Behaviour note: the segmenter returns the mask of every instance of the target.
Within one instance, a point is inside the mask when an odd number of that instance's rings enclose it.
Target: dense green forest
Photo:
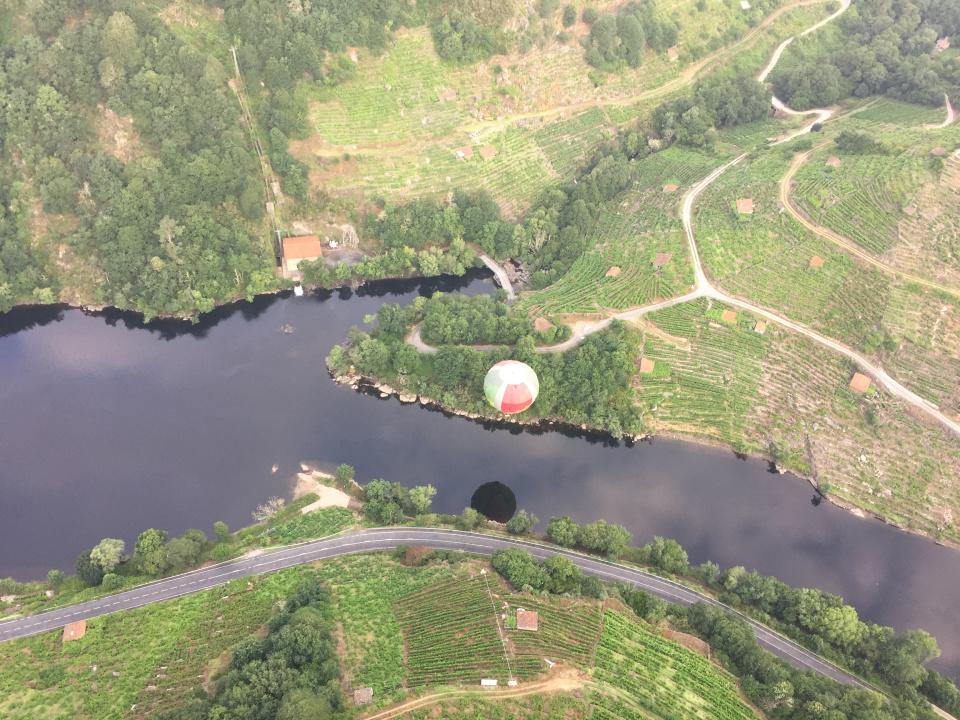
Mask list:
[[[53,0],[37,4],[28,12],[16,5],[7,7],[0,56],[0,135],[3,139],[0,195],[6,200],[0,233],[0,310],[18,301],[53,301],[57,289],[49,262],[36,251],[36,217],[64,216],[66,228],[57,240],[68,247],[74,262],[90,267],[96,282],[96,302],[139,309],[149,314],[192,314],[238,296],[250,295],[274,287],[269,248],[252,232],[247,221],[262,212],[257,167],[237,121],[238,111],[221,64],[185,46],[151,13],[135,2],[77,4]],[[132,117],[138,147],[124,163],[97,141],[97,128],[109,114]],[[36,197],[43,207],[30,205]]]
[[[933,51],[938,38],[960,33],[960,5],[954,0],[902,0],[898,2],[858,2],[840,18],[835,32],[814,35],[795,44],[771,77],[778,96],[795,109],[826,106],[848,96],[864,97],[881,94],[916,103],[940,105],[945,92],[955,95],[960,86],[960,59]]]
[[[635,68],[640,66],[642,52],[647,47],[661,53],[676,43],[679,29],[673,21],[659,17],[653,0],[645,0],[641,3],[631,2],[622,7],[617,13],[597,13],[591,9],[583,11],[584,21],[590,23],[590,34],[583,42],[586,61],[592,66],[607,70],[613,70],[624,65]]]

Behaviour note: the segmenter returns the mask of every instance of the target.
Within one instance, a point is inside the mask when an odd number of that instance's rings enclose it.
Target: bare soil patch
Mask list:
[[[188,27],[197,27],[202,19],[211,20],[218,22],[223,21],[224,11],[221,7],[207,7],[178,0],[158,13],[158,17],[167,25],[178,24]]]
[[[142,154],[142,149],[139,137],[134,127],[132,116],[119,116],[111,109],[99,103],[96,108],[98,112],[95,122],[96,131],[101,145],[106,151],[120,161],[125,163],[129,162]]]
[[[686,648],[706,657],[711,658],[711,650],[709,644],[696,636],[678,631],[669,629],[666,629],[662,631],[663,636],[678,643]]]
[[[309,473],[304,472],[298,473],[294,489],[294,500],[312,493],[318,496],[317,500],[301,508],[301,513],[305,514],[321,508],[332,507],[349,507],[351,499],[347,493],[323,483],[321,478],[330,478],[330,476],[315,470]]]

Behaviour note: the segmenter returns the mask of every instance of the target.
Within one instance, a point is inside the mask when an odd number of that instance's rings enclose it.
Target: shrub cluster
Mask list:
[[[847,96],[863,97],[885,94],[907,101],[935,105],[942,104],[944,92],[954,95],[960,86],[960,61],[945,53],[933,53],[937,38],[960,33],[960,15],[954,0],[904,0],[895,3],[867,0],[859,3],[838,20],[840,32],[822,37],[814,36],[797,44],[771,76],[778,96],[795,109],[828,106]]]
[[[588,597],[600,598],[606,596],[601,582],[591,576],[584,576],[579,568],[568,559],[559,555],[554,555],[541,562],[527,551],[516,549],[498,550],[492,557],[491,562],[495,570],[505,578],[514,588],[524,591],[546,591],[558,594],[578,593]]]
[[[337,716],[344,707],[339,682],[340,671],[328,618],[330,611],[329,594],[316,575],[304,577],[293,593],[284,602],[283,609],[271,619],[267,636],[261,640],[251,636],[235,646],[227,673],[217,681],[212,699],[200,699],[180,708],[159,714],[158,720],[219,720],[223,718],[247,718],[259,720],[292,720],[297,717],[321,720]]]
[[[642,53],[646,46],[660,53],[677,42],[678,28],[675,22],[658,17],[655,4],[650,0],[642,2],[631,2],[622,7],[616,15],[605,13],[588,15],[585,10],[584,17],[585,21],[589,19],[591,26],[590,34],[582,40],[586,60],[590,65],[605,70],[614,70],[625,65],[635,68],[640,66]]]

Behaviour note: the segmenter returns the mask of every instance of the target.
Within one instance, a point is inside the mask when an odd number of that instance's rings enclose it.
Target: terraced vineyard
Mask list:
[[[484,64],[460,68],[440,61],[426,28],[402,29],[381,57],[360,50],[355,77],[335,87],[302,86],[301,91],[310,98],[311,137],[291,143],[292,154],[309,164],[311,185],[335,194],[382,196],[394,202],[427,194],[442,194],[458,187],[488,189],[510,215],[520,215],[545,187],[573,177],[576,170],[616,128],[647,116],[661,99],[681,90],[696,73],[681,77],[691,62],[736,43],[738,63],[760,67],[779,40],[808,25],[826,12],[823,6],[794,8],[745,41],[740,41],[763,17],[759,11],[746,12],[723,3],[702,5],[694,0],[673,0],[657,6],[680,24],[681,57],[673,63],[663,53],[645,52],[641,69],[612,74],[598,88],[590,81],[582,50],[576,43],[549,42],[528,52],[494,57]],[[493,160],[481,160],[476,152],[487,144],[499,152]],[[473,147],[473,159],[458,160],[454,151],[465,146]]]
[[[464,135],[426,143],[412,157],[404,152],[360,153],[353,159],[358,163],[356,173],[337,175],[331,167],[331,174],[323,176],[324,181],[343,190],[356,189],[397,199],[444,193],[457,188],[488,189],[508,212],[515,214],[526,208],[545,187],[558,182],[559,176],[535,140],[532,129],[512,126],[505,130],[486,137],[482,143],[497,149],[497,156],[487,161],[479,156],[480,145]],[[472,147],[473,155],[470,159],[458,159],[456,149],[467,146]]]
[[[750,406],[744,426],[744,447],[768,454],[774,447],[779,466],[800,469],[829,489],[831,495],[902,524],[939,537],[958,539],[952,508],[960,504],[960,492],[955,479],[960,476],[960,449],[953,436],[917,417],[910,407],[881,392],[858,396],[847,387],[853,368],[847,360],[801,337],[769,325],[765,337],[765,358],[760,367],[756,401]]]
[[[960,290],[960,252],[956,240],[960,231],[960,159],[953,153],[942,159],[933,158],[933,152],[944,152],[960,142],[960,133],[953,129],[922,134],[914,130],[893,131],[888,127],[877,132],[890,137],[891,155],[841,156],[838,168],[827,166],[827,160],[837,152],[832,146],[815,155],[797,171],[792,195],[793,203],[816,223],[844,236],[896,269]],[[857,127],[863,127],[857,114]]]
[[[921,183],[934,179],[923,159],[912,153],[893,155],[840,155],[840,167],[835,168],[827,164],[827,159],[837,152],[832,146],[813,156],[797,173],[793,195],[794,201],[814,222],[825,226],[858,243],[861,247],[878,256],[883,255],[897,243],[899,223],[903,217],[904,209],[909,207]]]
[[[736,323],[728,324],[719,319],[723,308],[704,299],[662,310],[648,316],[645,327],[643,356],[655,362],[654,373],[637,375],[634,386],[638,403],[653,426],[664,430],[706,436],[737,444],[743,440],[745,421],[756,398],[761,364],[765,354],[764,336],[754,331],[755,319],[740,312]]]
[[[900,343],[902,337],[919,337],[925,331],[910,317],[925,317],[932,321],[941,315],[948,324],[958,306],[954,298],[898,279],[895,275],[867,264],[807,230],[786,213],[781,212],[776,189],[777,178],[783,174],[790,160],[781,154],[770,154],[732,168],[705,192],[695,214],[698,245],[707,273],[726,291],[782,313],[883,362],[906,371],[911,389],[949,411],[956,411],[954,382],[958,360],[949,343],[934,346],[928,341]],[[733,207],[737,198],[750,197],[754,204],[753,215],[739,215]],[[822,261],[820,268],[812,265],[814,257]],[[947,326],[930,324],[926,331]]]
[[[323,562],[318,568],[324,580],[330,585],[334,610],[339,624],[338,632],[342,640],[342,672],[353,687],[373,686],[376,700],[385,702],[404,685],[403,635],[392,603],[395,599],[451,578],[454,573],[450,566],[432,565],[420,568],[404,567],[381,555],[361,555],[351,558],[344,558]]]
[[[560,120],[542,127],[533,133],[534,139],[549,161],[554,171],[564,178],[573,177],[576,172],[589,158],[595,148],[614,134],[613,124],[603,108],[593,108],[565,120]]]
[[[635,187],[605,207],[589,240],[589,249],[573,263],[568,273],[546,289],[527,294],[520,305],[535,312],[556,313],[590,313],[607,310],[621,310],[686,293],[693,284],[693,273],[677,208],[684,190],[708,173],[716,159],[705,154],[677,147],[671,147],[639,162],[638,180]],[[654,266],[655,257],[662,252],[670,257],[660,268]],[[606,275],[612,266],[621,269],[617,276]]]
[[[425,29],[405,31],[398,36],[393,47],[380,58],[366,57],[357,66],[357,77],[341,85],[329,88],[314,88],[310,117],[317,134],[326,144],[343,145],[385,143],[450,132],[466,116],[455,100],[445,102],[440,96],[448,89],[456,90],[464,80],[459,72],[444,64],[433,51],[431,38]]]
[[[488,594],[483,576],[476,576],[468,580],[456,580],[427,587],[421,591],[401,597],[395,604],[396,616],[401,625],[406,646],[407,666],[407,684],[412,687],[464,682],[476,685],[481,678],[495,678],[505,684],[510,675],[498,629],[494,605]]]
[[[597,655],[597,668],[593,677],[601,683],[601,691],[591,696],[595,718],[618,718],[622,720],[648,720],[652,718],[675,718],[713,720],[754,720],[758,717],[740,698],[733,678],[696,653],[648,631],[638,623],[617,612],[606,611],[604,621],[604,627]]]
[[[882,324],[898,342],[897,348],[885,355],[885,364],[904,382],[924,397],[930,398],[944,410],[955,415],[960,414],[960,300],[928,289],[911,286],[897,286],[892,289]]]
[[[880,326],[891,290],[891,277],[875,268],[862,265],[828,241],[809,232],[780,208],[776,185],[790,163],[787,154],[769,153],[754,160],[732,168],[707,189],[697,206],[695,216],[698,246],[706,271],[724,290],[771,308],[790,318],[809,324],[825,334],[862,349],[869,333]],[[737,198],[753,199],[752,215],[739,215],[735,208]],[[822,267],[811,267],[814,256],[823,259]]]
[[[905,405],[882,392],[858,396],[847,387],[854,365],[832,352],[770,323],[758,334],[754,317],[740,311],[734,323],[721,320],[721,305],[702,300],[668,308],[646,316],[637,326],[643,334],[643,356],[655,362],[653,373],[634,376],[635,398],[653,432],[705,436],[746,452],[775,457],[779,467],[800,471],[831,489],[829,494],[936,536],[958,537],[951,508],[960,503],[960,491],[954,480],[960,473],[960,449],[950,434],[915,417]],[[944,318],[936,329],[937,355],[921,356],[918,345],[937,320],[908,312],[896,313],[903,322],[911,318],[918,340],[911,340],[905,325],[894,330],[902,340],[902,348],[884,360],[884,365],[913,384],[944,400],[944,407],[952,407],[950,387],[955,374],[957,327]],[[960,314],[944,313],[954,323]]]
[[[869,106],[856,112],[855,118],[857,123],[869,125],[879,128],[885,126],[895,126],[902,128],[918,129],[927,124],[935,124],[941,122],[946,114],[944,109],[901,102],[885,97],[872,100]]]
[[[503,598],[510,614],[518,608],[538,612],[539,628],[536,632],[512,629],[507,633],[514,658],[514,671],[520,677],[530,677],[540,674],[546,669],[544,657],[556,663],[561,661],[585,669],[593,665],[593,656],[601,634],[603,610],[600,602],[585,600],[563,600],[551,597],[548,601],[526,595],[513,595]]]
[[[200,683],[197,679],[221,653],[252,634],[271,616],[273,603],[291,592],[302,570],[298,568],[255,579],[252,592],[247,590],[247,580],[237,580],[225,586],[173,600],[87,621],[86,634],[82,641],[63,645],[58,631],[0,645],[0,716],[10,720],[35,720],[39,718],[143,718],[182,704]]]
[[[898,227],[899,243],[887,256],[891,264],[934,279],[950,287],[960,288],[960,182],[960,156],[953,154],[946,161],[937,179],[919,188],[913,199],[913,213],[902,216]]]

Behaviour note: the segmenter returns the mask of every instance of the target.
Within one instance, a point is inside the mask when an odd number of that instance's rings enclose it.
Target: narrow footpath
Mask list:
[[[956,119],[955,110],[948,95],[945,92],[944,96],[946,116],[943,122],[936,124],[928,124],[924,126],[924,129],[930,130],[945,129],[954,123]]]

